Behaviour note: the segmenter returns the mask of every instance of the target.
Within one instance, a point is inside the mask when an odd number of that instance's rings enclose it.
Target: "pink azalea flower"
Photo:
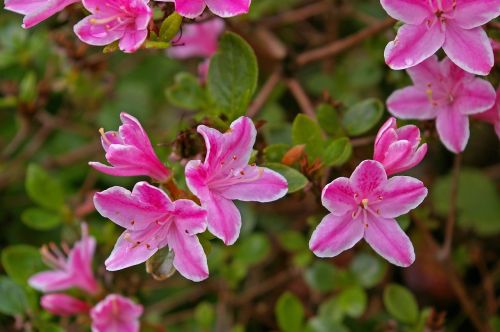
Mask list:
[[[157,0],[155,1],[168,2],[175,2],[175,9],[181,16],[189,18],[194,18],[201,15],[207,6],[213,14],[222,17],[230,17],[246,13],[249,11],[251,0]]]
[[[170,177],[170,172],[160,161],[155,153],[148,137],[138,120],[134,117],[125,113],[121,113],[120,117],[123,124],[119,128],[119,132],[111,131],[104,133],[101,131],[102,136],[101,141],[106,154],[106,158],[112,166],[107,166],[98,162],[90,162],[89,164],[97,170],[106,174],[117,176],[138,176],[143,175],[148,176],[160,182],[164,182]]]
[[[143,312],[143,306],[136,304],[127,298],[117,294],[110,294],[103,300],[93,307],[90,313],[92,321],[92,332],[139,332],[140,326],[139,319]]]
[[[91,294],[96,294],[99,290],[98,284],[94,277],[92,270],[92,261],[95,250],[96,242],[94,238],[88,235],[87,225],[82,222],[82,239],[76,243],[71,250],[67,249],[64,245],[62,252],[53,242],[48,246],[42,247],[42,256],[47,264],[53,267],[52,271],[41,272],[34,275],[29,279],[28,283],[34,288],[44,292],[49,292],[65,290],[74,287],[79,288]]]
[[[86,302],[65,294],[48,294],[43,296],[42,295],[40,302],[42,307],[53,314],[60,316],[69,316],[84,313],[89,313],[90,307]]]
[[[348,249],[352,248],[357,242],[364,238],[375,251],[391,263],[400,266],[406,267],[412,264],[415,259],[413,246],[407,235],[403,232],[394,218],[406,213],[415,208],[423,201],[427,194],[427,190],[421,181],[411,177],[403,176],[398,176],[388,179],[383,165],[376,161],[366,160],[357,167],[350,178],[342,177],[334,180],[323,189],[322,196],[322,203],[331,213],[326,215],[313,233],[309,243],[310,249],[319,257],[333,257]]]
[[[148,27],[149,23],[152,18],[152,11],[148,4],[149,0],[82,0],[84,7],[92,14],[79,22],[74,28],[76,35],[84,42],[91,45],[102,46],[107,45],[119,40],[119,48],[124,52],[129,53],[134,52],[141,47],[148,35]]]
[[[495,90],[489,82],[475,77],[459,68],[447,58],[440,62],[435,55],[419,65],[408,69],[407,71],[413,81],[414,85],[394,92],[387,100],[388,109],[393,115],[402,119],[436,119],[437,131],[442,142],[451,152],[458,153],[465,149],[469,136],[469,122],[468,115],[484,112],[493,106],[496,96]]]
[[[95,194],[94,203],[97,210],[100,214],[126,229],[118,240],[110,256],[105,263],[107,269],[112,271],[143,263],[160,249],[167,246],[175,253],[173,264],[176,269],[185,277],[194,281],[199,281],[208,277],[208,268],[205,254],[196,234],[204,232],[206,228],[206,212],[192,201],[183,199],[172,202],[162,190],[145,182],[139,182],[134,187],[132,192],[120,187],[114,187]]]
[[[407,125],[397,129],[396,119],[392,117],[380,128],[375,140],[374,151],[374,160],[379,161],[385,168],[387,175],[403,172],[414,167],[421,162],[427,152],[427,144],[420,146],[420,130],[415,125]]]
[[[434,54],[442,47],[447,56],[457,65],[467,71],[474,74],[487,75],[493,66],[494,60],[492,48],[488,38],[481,26],[496,18],[500,13],[500,0],[381,0],[381,4],[390,16],[405,23],[399,30],[396,39],[388,44],[385,50],[386,63],[393,69],[405,69],[417,65]]]
[[[216,130],[202,125],[198,126],[198,132],[204,137],[207,150],[205,161],[193,160],[186,165],[185,171],[188,188],[200,199],[203,207],[207,209],[208,215],[208,228],[211,233],[223,240],[225,244],[229,245],[234,243],[238,237],[241,226],[241,215],[232,200],[267,202],[276,200],[286,195],[288,186],[286,179],[279,174],[267,168],[247,164],[249,160],[256,137],[256,129],[250,118],[241,117],[232,123],[229,131],[223,134]]]
[[[492,108],[491,107],[488,111],[476,114],[473,115],[473,118],[482,121],[489,123],[493,125],[496,133],[500,140],[500,86],[497,90],[497,92],[496,101]]]
[[[32,27],[43,21],[53,15],[61,11],[66,7],[72,4],[81,1],[79,0],[6,0],[4,2],[5,9],[24,15],[25,15],[22,27],[27,29]]]

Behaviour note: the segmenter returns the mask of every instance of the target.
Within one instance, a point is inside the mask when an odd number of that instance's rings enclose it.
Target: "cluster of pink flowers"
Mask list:
[[[425,155],[428,147],[424,144],[420,146],[420,133],[417,127],[410,125],[397,128],[395,118],[390,118],[381,128],[376,138],[374,150],[374,160],[365,160],[355,169],[350,178],[343,177],[335,179],[324,188],[322,194],[322,203],[330,213],[326,215],[313,233],[309,245],[311,250],[319,257],[333,257],[352,247],[363,237],[377,253],[395,265],[406,267],[414,263],[415,255],[411,241],[394,218],[407,213],[418,206],[427,195],[427,190],[421,181],[408,176],[395,176],[388,179],[388,175],[405,171],[417,165]]]
[[[173,265],[183,276],[194,281],[201,281],[209,276],[207,259],[197,235],[207,229],[228,245],[233,244],[238,237],[241,225],[241,215],[232,200],[267,202],[277,200],[287,193],[288,185],[284,177],[268,168],[248,164],[256,136],[256,130],[252,121],[246,117],[241,117],[232,123],[228,132],[222,133],[212,128],[201,125],[197,129],[205,140],[207,152],[204,162],[198,160],[189,162],[186,166],[185,174],[189,188],[201,203],[201,207],[189,199],[171,200],[163,190],[146,182],[138,182],[131,191],[120,187],[114,187],[95,194],[94,203],[99,213],[125,229],[105,263],[107,269],[112,271],[143,263],[160,249],[167,247],[174,253]],[[108,160],[114,167],[110,167],[97,163],[90,163],[93,167],[105,173],[118,176],[139,175],[149,176],[163,184],[170,181],[170,171],[160,162],[152,149],[150,140],[137,120],[124,112],[121,117],[123,123],[118,132],[102,133],[102,142]]]
[[[134,52],[142,46],[148,37],[150,24],[153,17],[152,2],[147,0],[17,0],[5,0],[5,9],[24,15],[23,28],[30,28],[62,10],[68,6],[80,2],[90,14],[74,26],[74,33],[84,42],[91,45],[102,46],[108,45],[118,41],[119,49],[126,53]],[[201,15],[207,6],[212,13],[221,17],[229,17],[247,13],[251,4],[251,0],[156,0],[164,2],[173,2],[176,10],[180,15],[189,18],[195,18]],[[204,41],[202,47],[209,47]]]
[[[28,281],[30,286],[47,294],[42,296],[40,302],[43,308],[55,315],[62,316],[87,315],[91,317],[92,331],[97,332],[122,331],[139,332],[139,319],[143,311],[143,307],[118,294],[110,294],[93,306],[87,301],[60,292],[73,288],[79,289],[92,297],[100,296],[101,289],[92,271],[92,263],[96,245],[95,239],[88,234],[87,224],[82,223],[82,238],[71,249],[64,245],[60,250],[53,242],[48,246],[42,247],[42,256],[47,265],[51,266],[54,270],[41,272],[34,275]]]

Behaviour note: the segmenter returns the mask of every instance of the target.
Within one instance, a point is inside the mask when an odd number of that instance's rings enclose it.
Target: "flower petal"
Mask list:
[[[280,174],[274,171],[264,167],[248,166],[243,169],[244,176],[242,176],[240,181],[236,182],[218,190],[223,197],[227,199],[234,200],[264,202],[269,202],[277,200],[285,196],[288,190],[287,180]]]
[[[230,17],[246,13],[249,11],[251,0],[205,0],[206,4],[213,13],[221,17]]]
[[[354,198],[354,193],[351,187],[350,179],[343,177],[334,180],[326,186],[323,189],[321,198],[323,206],[324,206],[330,211],[332,215],[338,216],[342,216],[347,213],[356,209],[356,202]]]
[[[417,65],[434,54],[441,48],[445,40],[445,34],[441,30],[439,24],[433,24],[430,28],[424,23],[417,25],[404,24],[399,30],[395,40],[390,42],[385,49],[384,54],[386,62],[393,70],[405,69]]]
[[[206,183],[208,175],[205,165],[199,160],[191,160],[186,164],[185,171],[186,183],[190,191],[196,196],[202,200],[209,199],[210,194]]]
[[[60,291],[75,287],[71,276],[67,273],[63,271],[44,271],[34,275],[28,280],[28,284],[32,287],[43,292],[47,292]]]
[[[348,249],[352,248],[363,236],[364,232],[364,227],[362,223],[359,219],[353,219],[351,213],[347,213],[342,216],[338,216],[331,214],[326,215],[314,231],[309,242],[309,247],[317,257],[333,257]]]
[[[175,217],[175,222],[179,229],[184,229],[184,232],[191,235],[201,233],[205,231],[207,227],[207,214],[206,210],[199,206],[194,202],[190,200],[185,199],[182,199],[174,201],[174,209],[172,213]]]
[[[469,121],[467,116],[462,114],[452,107],[447,107],[440,112],[437,117],[436,124],[437,131],[440,139],[447,149],[455,153],[460,153],[465,149],[470,135],[469,128]]]
[[[429,97],[423,89],[415,86],[411,86],[396,91],[391,94],[387,100],[387,106],[390,113],[395,116],[401,119],[418,119],[422,120],[427,119],[433,119],[436,115],[436,109],[432,107]]]
[[[94,204],[97,211],[103,216],[111,220],[122,227],[132,230],[142,230],[146,228],[151,224],[165,216],[173,208],[170,200],[166,194],[161,190],[144,182],[139,182],[134,187],[133,191],[131,192],[121,187],[116,186],[95,194],[94,197]]]
[[[459,112],[466,115],[480,113],[490,109],[494,104],[496,100],[496,93],[494,87],[487,81],[479,78],[475,78],[465,84],[462,84],[456,93],[456,96],[454,102],[454,108]]]
[[[396,19],[405,23],[417,25],[421,23],[428,17],[433,14],[430,7],[426,1],[411,0],[381,0],[381,4],[385,11],[392,17]]]
[[[144,262],[156,253],[158,249],[157,245],[148,247],[143,244],[137,245],[139,244],[134,243],[129,239],[130,233],[126,230],[118,239],[110,255],[105,262],[106,269],[109,271],[115,271],[139,264]]]
[[[148,35],[148,29],[142,30],[127,30],[124,34],[119,43],[119,47],[123,52],[128,53],[132,53],[138,50],[142,46],[146,39]]]
[[[407,69],[407,72],[415,85],[420,86],[427,88],[431,85],[432,86],[439,86],[440,82],[439,78],[442,76],[440,63],[436,55],[433,55],[418,65]]]
[[[376,190],[382,186],[387,182],[387,176],[384,168],[382,164],[376,161],[372,160],[365,160],[355,169],[350,178],[350,182],[352,190],[361,197],[366,197],[371,196],[372,192]]]
[[[412,143],[406,140],[400,140],[390,145],[386,152],[385,158],[382,163],[388,175],[395,174],[394,169],[408,158],[409,158],[412,152],[413,152],[412,147]]]
[[[395,218],[410,211],[420,205],[427,195],[428,192],[423,183],[419,180],[412,177],[404,176],[396,176],[389,179],[384,186],[379,192],[379,199],[370,205],[383,218]]]
[[[475,0],[460,0],[457,4],[453,13],[453,21],[464,29],[472,29],[483,25],[494,19],[500,15],[500,0],[483,0],[479,1]]]
[[[428,148],[427,144],[424,144],[418,148],[411,156],[411,157],[404,162],[392,168],[390,174],[394,174],[406,171],[414,167],[420,163],[426,155]]]
[[[385,219],[380,217],[376,218],[373,214],[368,214],[368,226],[365,230],[364,238],[375,251],[391,263],[398,266],[406,267],[412,264],[415,259],[415,255],[413,246],[407,235],[402,231],[395,219]]]
[[[201,15],[203,12],[205,8],[205,1],[203,0],[175,0],[175,10],[182,16],[188,18],[196,18],[196,17]]]
[[[233,202],[219,195],[211,193],[209,200],[202,202],[208,213],[208,230],[214,235],[223,241],[227,245],[232,245],[238,239],[241,226],[241,216],[239,211]]]
[[[482,28],[475,28],[468,30],[463,29],[456,25],[451,23],[446,25],[446,39],[443,46],[443,49],[447,55],[455,64],[469,73],[481,75],[488,75],[494,64],[494,56],[491,44],[485,32]]]
[[[209,275],[206,255],[196,235],[189,235],[185,233],[183,229],[179,229],[177,224],[169,228],[168,239],[168,245],[174,252],[174,257],[173,264],[180,274],[193,281],[200,281],[206,279]]]
[[[79,22],[74,26],[74,31],[78,38],[85,43],[96,46],[104,46],[110,44],[119,39],[123,36],[124,32],[120,29],[113,30],[108,28],[103,24],[98,24],[92,23],[96,18],[92,15],[86,17]]]
[[[44,0],[34,0],[30,1],[22,0],[6,0],[4,3],[5,9],[21,14],[26,15],[23,21],[23,28],[30,28],[62,10],[66,7],[72,4],[81,1],[79,0],[54,0],[50,1]]]

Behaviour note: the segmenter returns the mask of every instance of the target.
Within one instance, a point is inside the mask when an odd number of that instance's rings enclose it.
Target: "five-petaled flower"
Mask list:
[[[142,305],[135,304],[134,302],[127,298],[117,294],[110,294],[91,309],[90,315],[92,320],[92,332],[139,332],[140,328],[140,324],[139,319],[143,312],[143,308]]]
[[[78,314],[84,314],[88,313],[90,309],[90,305],[88,303],[74,297],[64,294],[55,293],[57,294],[47,294],[41,297],[40,302],[41,306],[46,310],[56,315],[61,316],[70,316]]]
[[[149,23],[152,18],[152,11],[148,4],[149,0],[82,0],[83,6],[92,14],[82,20],[74,27],[74,31],[79,38],[84,42],[91,45],[102,46],[107,45],[119,40],[119,49],[126,53],[134,52],[141,47],[148,35],[148,27]]]
[[[181,15],[188,18],[195,18],[201,15],[205,9],[205,6],[209,8],[211,12],[220,17],[231,17],[246,13],[249,11],[251,0],[157,0],[155,1],[168,2],[175,2],[175,10]]]
[[[30,28],[62,10],[66,7],[74,3],[80,2],[80,0],[9,0],[5,0],[4,5],[6,9],[20,14],[25,15],[23,22],[23,28]]]
[[[434,54],[442,47],[447,56],[458,66],[471,73],[483,75],[487,75],[493,66],[494,60],[492,47],[486,34],[481,26],[500,15],[500,0],[381,0],[381,4],[390,16],[405,23],[399,30],[396,39],[388,44],[385,50],[386,63],[393,69],[405,69],[417,65]]]
[[[94,238],[88,235],[87,225],[82,222],[82,239],[76,243],[71,250],[64,246],[62,250],[52,243],[48,246],[42,247],[42,257],[47,265],[51,266],[55,270],[37,273],[30,278],[28,282],[30,286],[44,292],[51,292],[65,290],[74,287],[79,288],[91,294],[96,294],[99,290],[98,284],[94,277],[92,270],[92,261],[95,250],[96,242]]]
[[[144,262],[160,249],[167,246],[174,252],[174,258],[173,265],[183,276],[194,281],[199,281],[208,277],[208,268],[205,254],[196,234],[204,232],[207,226],[206,221],[207,212],[190,200],[182,199],[172,202],[162,190],[145,182],[139,182],[134,187],[132,192],[120,187],[113,187],[102,192],[96,193],[94,197],[94,205],[100,214],[126,229],[119,238],[110,256],[105,262],[106,268],[111,272]]]
[[[492,108],[491,107],[488,111],[476,114],[473,115],[473,118],[482,121],[492,124],[499,139],[500,139],[500,86],[497,90],[497,94],[496,101]]]
[[[394,92],[387,100],[387,105],[390,112],[395,116],[402,119],[436,119],[437,131],[442,142],[451,152],[458,153],[464,150],[467,144],[469,136],[469,122],[468,115],[484,112],[492,107],[495,102],[496,95],[495,90],[488,81],[475,77],[461,69],[447,58],[440,62],[435,55],[419,65],[408,69],[407,71],[413,81],[414,85]]]
[[[256,136],[256,128],[249,117],[240,117],[231,124],[229,131],[223,134],[215,129],[200,125],[197,130],[204,138],[207,150],[205,161],[193,160],[186,165],[185,172],[187,184],[190,190],[197,196],[208,213],[208,228],[211,233],[223,240],[226,245],[231,245],[237,240],[241,226],[241,215],[232,200],[267,202],[273,201],[282,197],[287,193],[288,185],[286,179],[278,173],[266,168],[248,164]]]
[[[89,164],[97,170],[110,175],[119,176],[138,176],[143,175],[148,176],[159,182],[163,182],[167,180],[170,175],[170,171],[161,163],[155,153],[148,137],[138,120],[129,114],[121,113],[120,117],[123,124],[120,127],[118,132],[114,131],[110,131],[105,133],[101,130],[102,137],[101,138],[102,145],[106,153],[106,158],[112,166],[107,166],[98,162],[90,162]]]
[[[393,264],[406,267],[412,264],[415,259],[414,249],[410,240],[402,230],[394,218],[406,213],[415,208],[423,201],[427,194],[427,190],[421,181],[408,176],[396,176],[388,179],[383,165],[376,161],[366,160],[357,167],[350,178],[341,177],[334,180],[323,189],[322,196],[322,203],[330,212],[321,222],[312,234],[309,245],[311,250],[319,257],[333,257],[348,249],[352,248],[357,242],[364,238],[377,253]]]
[[[427,143],[420,146],[420,130],[415,125],[407,125],[397,129],[396,118],[390,117],[380,129],[376,137],[374,147],[374,160],[379,161],[385,168],[387,175],[391,175],[405,171],[414,167],[421,162],[427,152]]]

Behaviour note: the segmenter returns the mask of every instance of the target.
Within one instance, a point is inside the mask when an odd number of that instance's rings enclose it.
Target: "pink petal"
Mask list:
[[[392,170],[409,158],[413,151],[413,144],[406,140],[400,140],[390,145],[386,152],[385,158],[384,158],[382,163],[388,175],[396,173]]]
[[[132,192],[120,187],[115,186],[104,191],[94,194],[94,204],[98,212],[104,217],[108,218],[117,224],[125,228],[132,230],[142,230],[146,228],[157,220],[162,218],[168,210],[173,208],[170,200],[166,194],[161,190],[144,182],[139,182],[134,187]]]
[[[205,165],[199,160],[191,160],[186,164],[185,171],[186,183],[190,191],[196,196],[201,199],[209,199],[210,194],[206,183],[208,175]]]
[[[248,12],[250,6],[251,0],[205,0],[206,4],[213,13],[221,17],[230,17],[246,13]]]
[[[453,13],[453,21],[464,29],[472,29],[483,25],[496,18],[500,13],[500,0],[483,0],[479,1],[475,0],[459,0]]]
[[[446,25],[446,39],[443,46],[443,49],[449,58],[457,65],[469,73],[481,75],[488,75],[494,64],[494,57],[491,44],[485,32],[482,28],[475,28],[468,30],[463,29],[456,25],[451,23]]]
[[[379,196],[376,201],[371,204],[373,210],[374,210],[383,218],[395,218],[410,211],[420,205],[427,195],[427,190],[424,185],[420,180],[406,176],[396,176],[389,179],[384,186],[378,193]]]
[[[222,196],[215,194],[211,194],[210,200],[202,202],[208,213],[208,231],[223,241],[227,245],[232,245],[238,239],[241,226],[241,216],[239,211],[232,201],[222,197]]]
[[[456,94],[454,102],[454,109],[461,113],[466,115],[480,113],[490,109],[495,104],[496,96],[495,90],[491,83],[482,79],[476,78],[466,83],[461,85]]]
[[[189,235],[185,233],[183,229],[178,229],[177,224],[171,227],[168,234],[168,242],[169,246],[174,252],[174,260],[173,262],[174,266],[179,272],[183,276],[193,281],[200,281],[205,279],[209,276],[207,261],[205,253],[196,235]]]
[[[377,144],[384,135],[392,129],[397,129],[397,122],[395,118],[394,117],[390,117],[380,128],[376,136],[375,141],[375,145],[377,145]]]
[[[385,49],[384,54],[386,62],[390,68],[397,70],[401,69],[405,69],[419,64],[423,61],[431,56],[442,47],[445,40],[445,34],[441,30],[439,24],[433,24],[429,29],[426,23],[415,25],[404,24],[399,30],[395,40],[389,43]]]
[[[28,284],[32,287],[43,292],[49,292],[65,290],[73,287],[74,285],[73,281],[70,275],[63,271],[44,271],[34,275],[28,280]]]
[[[413,125],[408,125],[401,127],[396,130],[398,138],[398,139],[402,140],[406,140],[412,143],[412,146],[417,147],[420,142],[421,138],[420,137],[420,130],[417,126]]]
[[[323,189],[321,198],[323,206],[324,206],[330,211],[332,215],[338,216],[342,216],[347,213],[356,209],[357,204],[354,198],[355,193],[352,191],[350,180],[344,177],[342,177],[334,180],[326,186]]]
[[[103,164],[99,162],[89,162],[88,164],[96,170],[102,173],[114,176],[138,176],[143,175],[144,170],[143,168],[139,168],[135,166],[110,166]]]
[[[352,190],[360,197],[368,197],[371,193],[379,188],[384,185],[387,181],[387,176],[384,168],[382,164],[376,161],[372,160],[365,160],[355,169],[350,178],[350,182]]]
[[[182,16],[188,18],[196,18],[196,17],[201,15],[203,12],[205,8],[205,1],[203,0],[175,0],[175,10]]]
[[[429,84],[432,86],[437,86],[441,84],[439,80],[441,76],[441,66],[437,56],[433,55],[427,59],[416,66],[407,69],[407,72],[411,78],[415,85],[422,86],[428,88]]]
[[[109,271],[115,271],[139,264],[144,262],[156,253],[158,249],[157,245],[148,247],[144,244],[139,245],[129,239],[130,233],[126,230],[118,239],[112,252],[105,262],[106,269]]]
[[[437,117],[436,126],[439,137],[447,149],[455,153],[460,153],[465,149],[470,135],[469,128],[469,121],[467,116],[462,114],[452,107],[448,107],[442,110],[441,110]]]
[[[132,53],[138,50],[142,45],[145,41],[148,35],[148,29],[142,30],[130,30],[125,32],[119,43],[119,47],[123,52],[128,53]]]
[[[85,302],[71,296],[64,294],[49,294],[41,297],[40,302],[41,306],[46,310],[53,314],[61,316],[70,316],[88,312],[90,310],[90,306]]]
[[[384,132],[381,136],[377,135],[374,146],[374,160],[381,162],[385,159],[385,156],[390,145],[396,142],[398,138],[398,136],[395,129],[391,128]]]
[[[412,168],[419,164],[423,159],[425,156],[427,152],[428,148],[427,144],[424,144],[418,148],[411,156],[411,157],[404,162],[398,165],[397,165],[391,169],[391,172],[388,172],[388,175],[403,172]]]
[[[264,167],[248,166],[241,171],[245,173],[244,174],[239,181],[224,187],[218,190],[223,197],[227,199],[234,200],[264,202],[269,202],[277,200],[285,196],[288,190],[287,180],[283,176],[276,172]]]
[[[45,0],[41,1],[37,0],[28,1],[24,0],[6,0],[4,3],[5,9],[25,15],[26,15],[23,21],[23,28],[30,28],[62,10],[66,7],[74,3],[79,2],[79,0]]]
[[[393,219],[386,219],[379,217],[378,218],[371,214],[368,214],[368,226],[365,230],[364,238],[377,253],[393,264],[402,267],[406,267],[412,264],[415,259],[415,255],[413,246],[407,235],[402,231],[397,222]]]
[[[149,151],[153,150],[148,136],[140,123],[138,119],[128,113],[122,112],[120,115],[120,120],[122,121],[122,125],[119,128],[119,134],[124,144],[143,148]]]
[[[436,115],[436,110],[432,105],[427,94],[424,89],[413,86],[394,91],[387,100],[387,106],[390,113],[395,116],[401,119],[418,119],[422,120],[429,119],[433,119]]]
[[[124,33],[122,29],[112,30],[106,28],[106,25],[95,24],[91,23],[93,19],[97,19],[92,15],[86,17],[79,22],[74,26],[74,31],[78,38],[85,43],[96,46],[104,46],[112,43],[122,37]]]
[[[392,17],[396,19],[405,23],[416,25],[420,24],[428,17],[434,14],[426,1],[410,0],[381,0],[381,4],[385,11]]]
[[[70,270],[74,284],[75,285],[91,294],[95,294],[99,289],[98,283],[94,277],[92,269],[92,260],[94,255],[96,244],[96,240],[93,238],[85,238],[75,244],[68,257],[68,269]]]
[[[172,213],[175,217],[175,222],[179,229],[184,229],[184,232],[191,235],[201,233],[205,231],[207,227],[207,214],[206,210],[199,206],[191,200],[181,199],[174,202],[174,209]]]
[[[338,216],[331,214],[326,215],[314,231],[309,242],[309,247],[317,257],[332,257],[336,256],[342,252],[351,248],[363,237],[364,231],[364,227],[362,223],[359,219],[353,219],[351,213],[347,213],[342,216]]]
[[[143,306],[136,304],[127,298],[117,294],[110,294],[91,309],[90,315],[92,322],[92,332],[139,332],[140,326],[139,319],[143,312]]]

